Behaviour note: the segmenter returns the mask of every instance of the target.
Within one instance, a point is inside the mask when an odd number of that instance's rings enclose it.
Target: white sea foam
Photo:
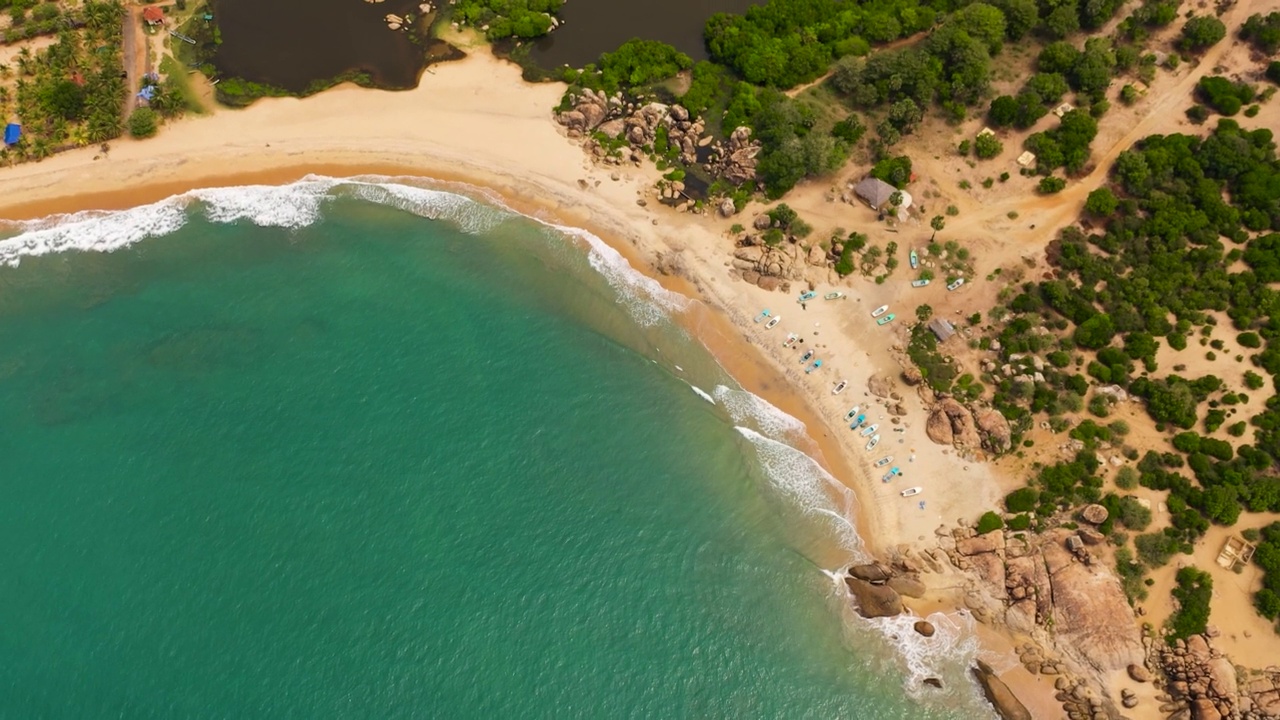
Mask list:
[[[716,405],[715,399],[709,394],[700,388],[691,384],[690,383],[690,388],[698,395],[711,404]]]
[[[0,241],[0,263],[14,267],[25,257],[72,251],[110,252],[133,244],[144,239],[169,234],[181,228],[187,221],[185,209],[190,199],[181,196],[122,211],[88,211],[65,215],[58,215],[34,221],[14,223],[10,226],[19,232],[14,236]]]
[[[762,398],[746,390],[721,385],[717,385],[712,392],[713,397],[727,410],[733,422],[740,425],[750,425],[772,439],[780,441],[793,440],[803,436],[806,430],[804,423],[783,411]]]
[[[736,430],[755,446],[763,470],[770,483],[804,512],[819,517],[831,518],[832,529],[843,546],[861,558],[863,552],[855,521],[856,503],[851,490],[837,481],[810,456],[782,442],[775,440],[747,427],[735,426]]]

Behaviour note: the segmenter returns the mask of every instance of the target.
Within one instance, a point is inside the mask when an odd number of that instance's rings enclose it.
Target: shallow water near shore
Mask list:
[[[0,472],[7,479],[0,508],[0,610],[6,619],[6,652],[0,655],[4,717],[745,717],[988,718],[962,671],[972,648],[944,626],[932,651],[913,638],[904,660],[890,634],[906,639],[910,623],[879,627],[853,619],[828,573],[859,554],[848,530],[852,499],[795,449],[797,423],[743,390],[670,318],[684,307],[588,234],[563,232],[457,195],[398,183],[309,180],[289,187],[207,190],[130,211],[63,218],[11,230],[0,251],[0,293]],[[920,692],[920,673],[942,675],[946,693]]]

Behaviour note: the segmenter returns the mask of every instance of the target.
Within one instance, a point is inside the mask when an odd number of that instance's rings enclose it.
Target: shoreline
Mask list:
[[[146,204],[201,187],[289,184],[309,174],[415,176],[488,194],[518,212],[549,222],[586,229],[617,250],[635,270],[699,304],[676,317],[743,387],[803,422],[814,447],[804,449],[857,498],[857,531],[867,552],[877,556],[894,547],[932,539],[932,529],[995,496],[988,466],[963,461],[923,437],[923,409],[914,392],[903,392],[908,427],[915,428],[915,466],[901,465],[913,476],[949,478],[962,472],[973,478],[973,487],[956,486],[949,497],[930,490],[928,511],[895,502],[899,484],[878,483],[854,434],[835,425],[846,404],[868,402],[867,381],[874,372],[897,378],[899,368],[889,349],[897,333],[879,332],[863,310],[879,305],[889,291],[840,284],[850,299],[801,310],[793,301],[728,278],[724,267],[732,244],[722,234],[732,221],[748,221],[745,215],[725,220],[639,206],[661,173],[650,167],[612,168],[593,166],[578,146],[564,137],[550,116],[563,86],[525,84],[517,67],[481,50],[425,76],[417,89],[394,95],[345,85],[306,99],[266,99],[245,110],[220,110],[211,116],[185,119],[166,126],[159,137],[144,141],[118,141],[104,159],[92,148],[71,151],[45,161],[0,170],[0,219],[31,219],[92,209],[115,210]],[[768,333],[750,321],[761,302],[784,308],[789,318],[815,323],[815,340],[843,358],[818,379],[800,374],[781,344],[791,323]],[[679,256],[684,270],[677,274],[659,273],[653,260],[666,252]],[[837,397],[828,393],[838,371],[849,380],[849,390]],[[911,607],[951,606],[931,595],[928,601],[907,601]],[[882,451],[898,438],[885,427]],[[984,640],[981,646],[993,653],[1000,644]]]

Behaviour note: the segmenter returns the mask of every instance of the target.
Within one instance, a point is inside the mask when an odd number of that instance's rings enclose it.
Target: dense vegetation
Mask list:
[[[1276,11],[1264,16],[1257,14],[1250,16],[1242,26],[1239,32],[1240,38],[1247,41],[1258,51],[1268,55],[1273,55],[1280,50],[1280,11]]]
[[[455,0],[452,9],[452,17],[457,22],[483,29],[489,40],[499,40],[509,38],[534,38],[547,34],[553,26],[553,16],[562,6],[564,0]]]
[[[1280,617],[1280,522],[1275,522],[1261,529],[1253,561],[1265,571],[1264,585],[1255,596],[1255,606],[1260,614],[1273,621]],[[1276,629],[1280,633],[1280,625]]]
[[[1179,606],[1169,621],[1169,630],[1168,639],[1170,643],[1178,639],[1185,639],[1193,635],[1205,632],[1209,615],[1213,584],[1210,575],[1193,567],[1185,567],[1178,571],[1176,577],[1177,584],[1172,593]]]
[[[565,68],[561,76],[562,80],[574,87],[586,87],[611,93],[621,90],[632,90],[645,88],[650,85],[669,78],[692,67],[691,59],[668,44],[656,41],[633,39],[623,43],[616,51],[603,53],[597,63],[590,64],[580,70]]]
[[[108,141],[121,135],[120,115],[126,88],[121,77],[120,31],[124,10],[117,0],[102,2],[88,1],[79,11],[74,25],[81,25],[80,29],[62,28],[53,44],[35,53],[24,47],[17,53],[15,93],[0,87],[0,112],[18,117],[22,120],[24,137],[17,146],[0,151],[2,157],[41,159],[60,149]]]

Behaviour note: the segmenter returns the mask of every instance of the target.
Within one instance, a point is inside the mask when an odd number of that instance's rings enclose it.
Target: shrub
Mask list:
[[[147,107],[139,107],[133,111],[128,120],[128,127],[130,135],[135,138],[147,138],[156,134],[158,125],[156,113],[151,109]]]
[[[978,158],[983,159],[989,159],[998,156],[1003,150],[1003,145],[995,135],[990,133],[986,133],[977,137],[974,142],[974,150]]]
[[[1176,538],[1169,534],[1163,533],[1152,533],[1135,536],[1134,543],[1140,559],[1144,564],[1153,569],[1164,566],[1169,560],[1180,548],[1180,544]]]
[[[1039,501],[1039,493],[1035,488],[1029,487],[1024,487],[1010,493],[1006,496],[1004,504],[1007,510],[1012,513],[1022,513],[1029,512],[1035,509]]]
[[[1205,16],[1196,16],[1188,20],[1183,27],[1181,37],[1178,42],[1179,49],[1189,52],[1197,52],[1202,51],[1222,40],[1226,34],[1226,28],[1223,22],[1215,17]]]
[[[1014,516],[1009,519],[1006,525],[1007,528],[1014,531],[1023,531],[1029,529],[1031,522],[1031,518],[1027,513],[1023,513]]]
[[[1004,522],[1000,515],[993,511],[988,511],[982,515],[977,524],[977,534],[986,534],[1004,528]]]
[[[1120,500],[1117,520],[1128,529],[1138,531],[1145,530],[1150,524],[1152,520],[1152,511],[1141,504],[1138,499],[1131,496],[1126,496]]]
[[[1067,184],[1064,179],[1054,176],[1048,176],[1041,179],[1038,185],[1039,192],[1043,194],[1054,194],[1063,190]]]
[[[1114,479],[1115,485],[1121,489],[1132,489],[1138,486],[1139,474],[1133,467],[1127,465],[1120,468],[1117,472]]]

